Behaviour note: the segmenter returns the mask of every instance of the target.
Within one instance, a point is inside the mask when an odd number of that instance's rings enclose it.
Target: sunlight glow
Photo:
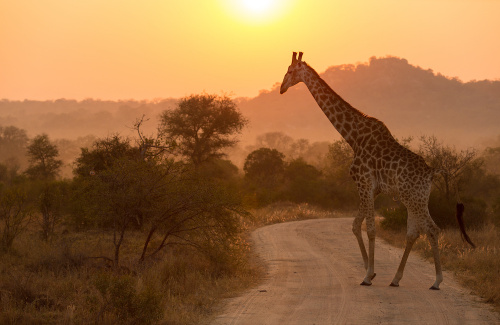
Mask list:
[[[256,14],[260,14],[264,13],[270,9],[274,4],[275,6],[275,1],[269,0],[242,0],[242,6],[243,6],[247,9]]]
[[[284,13],[286,1],[282,0],[226,0],[225,3],[226,8],[230,10],[230,14],[236,19],[243,22],[254,24],[270,23],[275,20]]]

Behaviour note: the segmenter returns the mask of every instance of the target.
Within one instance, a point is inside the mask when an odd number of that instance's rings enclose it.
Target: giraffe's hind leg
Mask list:
[[[404,253],[396,274],[391,283],[390,286],[397,287],[399,287],[399,282],[403,276],[404,269],[413,245],[418,237],[419,237],[419,233],[417,231],[411,230],[409,229],[406,236],[406,245]]]
[[[403,274],[408,257],[415,242],[420,234],[420,225],[419,220],[425,217],[427,210],[425,206],[417,207],[413,204],[407,200],[405,200],[404,205],[412,207],[407,209],[408,214],[407,219],[407,223],[406,246],[400,264],[396,273],[390,285],[390,286],[397,287],[399,286],[399,282],[403,276]]]
[[[432,290],[439,290],[439,286],[443,279],[441,264],[440,257],[439,249],[438,245],[439,229],[431,219],[431,223],[427,232],[429,240],[432,250],[434,258],[435,267],[436,275],[436,279],[434,283],[430,288]],[[430,215],[429,218],[430,220]]]

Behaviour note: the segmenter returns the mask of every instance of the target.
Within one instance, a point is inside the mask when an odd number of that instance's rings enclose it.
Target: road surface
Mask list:
[[[334,219],[318,219],[272,225],[258,229],[252,235],[255,249],[267,265],[267,279],[256,288],[251,289],[240,297],[229,299],[218,317],[213,321],[213,325],[230,324],[247,325],[264,324],[427,324],[500,324],[500,316],[456,283],[449,272],[445,272],[440,291],[428,290],[434,281],[434,266],[412,253],[407,263],[404,276],[398,288],[389,287],[404,250],[387,245],[381,240],[376,240],[375,271],[377,275],[370,287],[359,285],[365,275],[361,255],[355,238],[351,231],[352,218]]]

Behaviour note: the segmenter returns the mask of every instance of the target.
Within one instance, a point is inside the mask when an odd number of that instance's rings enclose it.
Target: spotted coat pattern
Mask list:
[[[442,275],[438,247],[438,235],[439,229],[433,221],[428,210],[428,203],[432,180],[437,171],[429,167],[421,157],[399,144],[394,138],[384,123],[357,110],[344,100],[306,63],[302,61],[302,52],[297,60],[295,51],[292,60],[281,86],[280,93],[286,92],[288,88],[300,82],[304,82],[319,106],[332,124],[353,149],[354,157],[349,173],[357,185],[360,198],[359,212],[353,223],[353,232],[356,236],[367,272],[361,285],[371,285],[371,280],[375,277],[374,264],[375,231],[374,212],[374,201],[376,196],[382,192],[398,198],[406,207],[408,211],[406,246],[400,265],[390,286],[398,286],[409,254],[413,244],[422,232],[428,235],[433,252],[436,272],[436,280],[431,289],[439,289],[439,285],[442,281]],[[361,233],[361,223],[366,220],[369,249],[367,253]]]

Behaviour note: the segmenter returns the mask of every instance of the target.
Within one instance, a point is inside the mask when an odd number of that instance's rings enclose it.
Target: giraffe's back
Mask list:
[[[351,174],[357,183],[361,179],[369,179],[373,186],[376,194],[383,193],[398,197],[404,193],[419,192],[428,197],[433,176],[435,172],[434,169],[428,166],[422,157],[414,153],[401,145],[391,136],[392,138],[377,142],[377,145],[366,147],[356,153],[351,168]]]

